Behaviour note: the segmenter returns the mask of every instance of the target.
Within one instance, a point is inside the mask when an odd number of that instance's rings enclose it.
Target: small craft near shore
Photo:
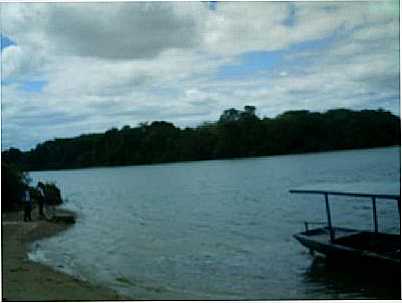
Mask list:
[[[391,234],[378,231],[377,203],[378,199],[389,201],[397,204],[400,217],[400,200],[399,185],[396,185],[391,192],[374,191],[375,187],[369,187],[371,191],[352,190],[349,185],[344,189],[331,190],[331,188],[325,189],[298,189],[290,190],[290,193],[305,194],[318,194],[324,196],[326,209],[327,219],[326,226],[312,229],[308,226],[312,224],[326,224],[321,222],[305,222],[305,231],[297,233],[294,236],[301,244],[309,249],[311,253],[318,253],[324,255],[330,260],[345,264],[363,264],[394,272],[400,274],[401,243],[400,234]],[[368,198],[372,205],[373,221],[374,231],[360,230],[333,226],[332,221],[329,200],[329,196],[343,196],[359,198]]]
[[[56,223],[60,223],[73,224],[76,222],[75,216],[66,214],[57,214],[50,218],[49,221]]]
[[[61,209],[53,209],[53,210],[50,216],[48,213],[46,216],[46,220],[50,222],[56,223],[73,224],[76,222],[76,215],[73,213],[69,211]]]

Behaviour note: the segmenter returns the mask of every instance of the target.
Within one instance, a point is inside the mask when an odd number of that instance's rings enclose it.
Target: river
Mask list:
[[[325,209],[321,197],[289,194],[289,189],[324,184],[384,184],[400,182],[400,147],[385,148],[293,155],[152,165],[36,172],[29,173],[35,185],[38,180],[56,182],[66,200],[64,207],[77,213],[78,219],[76,224],[57,236],[33,243],[30,258],[89,281],[104,285],[137,299],[158,300],[201,299],[205,300],[254,299],[274,300],[279,299],[360,299],[389,298],[390,290],[329,270],[323,261],[313,257],[293,238],[293,234],[304,230],[303,221],[324,221]],[[334,225],[372,229],[372,214],[370,200],[366,203],[349,199],[332,198],[331,203]],[[399,234],[399,217],[396,204],[379,200],[377,207],[379,215],[379,229]]]

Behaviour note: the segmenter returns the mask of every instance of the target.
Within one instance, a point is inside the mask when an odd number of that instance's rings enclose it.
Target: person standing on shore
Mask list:
[[[23,194],[23,199],[24,217],[24,222],[31,221],[32,221],[31,215],[32,207],[32,201],[30,196],[29,189],[30,188],[26,187]]]
[[[44,205],[46,202],[46,197],[44,189],[45,186],[44,185],[42,182],[38,182],[37,186],[39,194],[38,204],[39,208],[39,218],[42,219],[45,217],[43,210],[44,209]]]

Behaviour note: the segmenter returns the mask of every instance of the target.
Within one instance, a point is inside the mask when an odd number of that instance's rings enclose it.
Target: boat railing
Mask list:
[[[305,231],[306,232],[310,231],[309,230],[309,225],[327,225],[327,222],[308,221],[304,221]]]
[[[332,226],[331,214],[330,207],[329,199],[329,195],[338,196],[344,196],[364,198],[368,198],[371,200],[372,204],[374,230],[374,232],[378,234],[378,228],[377,207],[376,203],[377,199],[396,200],[399,213],[400,217],[401,201],[400,195],[392,194],[378,194],[368,193],[346,192],[335,191],[315,190],[305,190],[295,189],[290,191],[290,193],[299,194],[316,194],[323,195],[325,199],[325,203],[327,216],[327,225],[329,230],[330,236],[330,241],[333,242],[335,241],[335,232]],[[309,226],[305,224],[305,229]]]

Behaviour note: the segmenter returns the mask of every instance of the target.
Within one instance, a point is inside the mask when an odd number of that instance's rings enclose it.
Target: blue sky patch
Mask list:
[[[6,86],[11,84],[15,82],[9,79],[3,79],[3,77],[0,78],[2,78],[1,81],[1,86]]]
[[[291,45],[289,48],[289,52],[294,52],[308,50],[317,50],[329,47],[332,43],[336,41],[337,37],[336,33],[331,35],[330,35],[321,39],[313,40],[306,41]]]
[[[47,81],[40,80],[38,81],[26,81],[19,87],[23,90],[27,92],[41,92],[46,84],[47,84]]]
[[[6,36],[5,36],[1,34],[0,35],[0,42],[1,50],[5,49],[7,47],[14,45],[16,45],[16,43]]]
[[[285,55],[301,53],[307,51],[319,51],[330,47],[339,37],[338,33],[336,32],[321,39],[306,41],[294,44],[285,49],[277,51],[257,51],[249,52],[239,55],[236,63],[224,65],[218,69],[215,79],[220,80],[238,78],[246,78],[251,76],[255,77],[258,73],[265,72],[271,72],[279,67],[283,70],[287,70],[289,67],[293,68],[297,66],[301,68],[311,64],[308,60],[295,62],[286,60]]]
[[[283,52],[279,51],[256,51],[254,52],[248,52],[243,54],[239,56],[239,63],[235,64],[231,64],[222,66],[218,71],[216,77],[219,79],[246,77],[257,73],[263,71],[267,71],[272,69],[280,63]]]

